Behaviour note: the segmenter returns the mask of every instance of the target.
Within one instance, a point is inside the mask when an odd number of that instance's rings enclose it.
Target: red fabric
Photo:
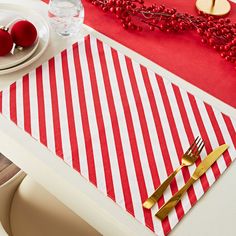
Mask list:
[[[132,32],[124,30],[121,26],[120,22],[112,15],[108,13],[105,13],[85,0],[84,0],[85,14],[85,23],[98,31],[130,48],[170,71],[187,81],[228,104],[236,108],[235,89],[236,91],[236,70],[232,64],[225,61],[212,48],[202,45],[199,36],[194,33],[173,34],[173,33],[168,34],[157,31],[158,32]],[[169,0],[158,1],[157,4],[164,4],[168,7],[175,7],[181,12],[187,12],[196,15],[195,0],[179,0],[177,1]],[[232,9],[229,16],[232,21],[236,22],[236,5],[231,3]],[[157,2],[154,0],[146,0],[146,2]],[[43,0],[44,2],[48,2],[48,0]]]
[[[173,33],[169,34],[160,32],[132,32],[124,30],[121,26],[120,22],[112,15],[108,13],[105,13],[98,8],[86,1],[84,1],[85,11],[85,23],[100,32],[130,48],[170,71],[196,86],[234,107],[236,107],[235,91],[236,87],[236,70],[232,64],[225,61],[212,49],[201,44],[199,36],[194,33],[174,34]],[[169,7],[175,7],[181,12],[186,12],[196,14],[195,5],[195,0],[179,0],[177,1],[169,0],[157,1],[158,5],[163,3]],[[232,20],[236,22],[236,8],[235,4],[232,4],[232,10],[229,16]],[[154,2],[154,0],[146,0],[149,2]]]

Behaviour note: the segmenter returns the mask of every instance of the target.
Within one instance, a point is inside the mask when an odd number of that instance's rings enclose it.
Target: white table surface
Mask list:
[[[69,167],[68,167],[58,158],[20,129],[0,115],[0,151],[53,194],[60,200],[77,214],[79,215],[104,235],[120,236],[124,236],[139,235],[137,236],[153,235],[153,233],[137,222],[108,198],[99,193],[95,188]],[[236,236],[236,227],[235,223],[236,215],[236,163],[233,163],[224,174],[176,227],[170,235],[177,236]],[[236,118],[236,110],[179,78],[177,79],[166,71],[155,64],[132,51],[91,29],[85,26],[78,37],[82,37],[90,32],[128,55],[134,58],[141,63],[148,66],[155,71],[158,69],[162,74],[168,74],[171,81],[185,88],[192,93],[200,97],[207,102],[215,106],[223,112]],[[0,90],[9,85],[34,68],[72,43],[77,38],[72,38],[65,40],[52,33],[48,49],[45,53],[36,63],[17,72],[11,74],[0,76]],[[47,12],[47,6],[38,0],[0,0],[0,3],[17,3],[26,6],[30,9],[35,9],[46,18]]]

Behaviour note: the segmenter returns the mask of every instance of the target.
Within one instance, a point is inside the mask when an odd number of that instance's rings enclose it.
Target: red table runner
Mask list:
[[[127,31],[123,29],[118,19],[115,18],[113,14],[105,13],[100,9],[91,5],[88,1],[84,0],[85,12],[85,23],[100,32],[130,48],[170,71],[203,90],[232,106],[236,108],[236,97],[235,93],[236,89],[236,70],[232,64],[225,61],[221,58],[219,54],[212,49],[202,44],[198,35],[191,33],[185,33],[181,34],[156,32],[139,32]],[[144,2],[154,2],[158,4],[164,4],[168,7],[175,7],[181,12],[185,12],[196,15],[195,4],[196,0],[168,0],[162,1],[148,0]],[[232,21],[236,22],[236,7],[234,3],[231,3],[232,9],[229,16]]]
[[[128,212],[140,222],[158,235],[167,235],[186,213],[220,176],[236,156],[236,120],[230,118],[204,102],[155,73],[97,39],[90,36],[57,55],[17,81],[0,93],[0,111],[3,115],[44,145],[93,184],[103,193],[114,201],[124,210]],[[172,212],[167,219],[161,222],[154,216],[158,208],[166,201],[188,180],[196,165],[184,169],[176,178],[155,207],[151,210],[142,209],[142,203],[179,164],[183,153],[198,134],[204,139],[206,145],[202,153],[202,158],[220,144],[226,143],[230,145],[229,149],[188,192]]]
[[[177,75],[208,93],[228,104],[236,108],[236,98],[235,94],[236,88],[236,68],[231,64],[222,59],[219,54],[210,48],[202,44],[198,35],[191,33],[174,34],[174,33],[151,32],[147,31],[139,32],[128,31],[123,29],[119,21],[112,15],[104,12],[87,1],[83,1],[85,8],[85,23],[98,31],[130,48]],[[154,2],[160,4],[164,4],[168,7],[177,9],[181,12],[185,12],[196,15],[195,0],[168,0],[162,1],[148,0],[144,2],[150,3]],[[236,5],[231,2],[232,9],[229,16],[232,21],[236,22]],[[42,0],[48,4],[49,0]]]

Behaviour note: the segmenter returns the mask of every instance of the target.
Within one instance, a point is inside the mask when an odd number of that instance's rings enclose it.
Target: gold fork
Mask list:
[[[183,154],[181,164],[167,179],[163,182],[147,200],[143,203],[143,207],[147,209],[151,209],[158,200],[163,194],[166,189],[169,185],[177,173],[184,167],[188,166],[193,165],[195,161],[196,161],[204,146],[204,143],[202,139],[198,137],[197,137],[186,152]]]

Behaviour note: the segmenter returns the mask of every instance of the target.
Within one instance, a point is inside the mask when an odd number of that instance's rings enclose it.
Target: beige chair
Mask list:
[[[0,187],[0,236],[101,236],[98,232],[76,215],[42,187],[22,172],[21,171],[6,183]]]
[[[19,185],[24,178],[25,176],[26,175],[22,172],[18,172],[17,174],[4,184],[0,186],[0,235],[13,235],[11,234],[10,225],[10,213],[11,203],[16,190]]]

